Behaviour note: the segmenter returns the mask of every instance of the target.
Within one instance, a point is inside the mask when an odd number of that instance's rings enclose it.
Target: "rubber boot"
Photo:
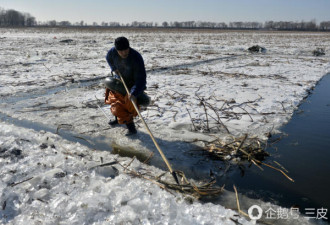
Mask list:
[[[137,130],[136,130],[134,122],[131,123],[127,124],[126,124],[128,131],[126,134],[126,136],[130,136],[136,134],[137,132]]]
[[[117,125],[118,123],[119,125],[118,120],[116,116],[114,120],[111,120],[107,123],[112,127],[113,127]]]

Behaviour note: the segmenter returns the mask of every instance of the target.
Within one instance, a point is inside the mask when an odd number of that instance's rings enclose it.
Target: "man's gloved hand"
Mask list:
[[[114,70],[116,71],[111,71],[111,75],[113,76],[114,75],[118,75],[119,74],[119,70]]]
[[[104,97],[105,95],[104,103],[106,104],[110,104],[109,100],[108,102],[108,98],[110,91],[110,89],[106,88],[105,87],[105,92]]]
[[[130,94],[129,97],[129,98],[132,102],[133,100],[136,105],[137,103],[137,99],[134,95]]]

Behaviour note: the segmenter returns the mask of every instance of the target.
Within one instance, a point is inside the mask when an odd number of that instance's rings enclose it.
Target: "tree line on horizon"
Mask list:
[[[160,24],[156,22],[144,22],[134,21],[131,23],[107,22],[103,22],[99,24],[96,22],[88,24],[83,21],[72,23],[68,21],[59,21],[53,20],[45,22],[37,22],[35,17],[32,16],[28,13],[22,13],[15,10],[5,10],[0,8],[0,27],[71,27],[122,27],[145,28],[184,28],[191,29],[198,28],[221,29],[252,29],[257,30],[261,29],[274,30],[290,30],[313,31],[330,31],[330,21],[324,21],[317,24],[315,20],[298,22],[286,21],[266,21],[265,23],[255,22],[230,22],[228,23],[221,22],[188,21],[180,22],[176,21],[172,22],[164,22]]]
[[[9,27],[7,26],[14,27],[31,27],[36,25],[36,18],[32,16],[28,13],[22,13],[15,10],[9,9],[11,10],[5,10],[1,8],[0,9],[0,26],[3,27]]]

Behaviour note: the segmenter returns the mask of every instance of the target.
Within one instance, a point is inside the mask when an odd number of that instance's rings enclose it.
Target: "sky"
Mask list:
[[[125,1],[117,0],[50,0],[0,0],[0,7],[4,9],[14,9],[18,11],[29,13],[39,21],[45,22],[51,20],[77,22],[83,21],[89,24],[95,22],[99,23],[104,22],[111,22],[130,23],[134,21],[158,22],[191,21],[227,22],[232,22],[239,21],[248,22],[282,21],[310,21],[315,19],[317,23],[324,21],[330,21],[330,0],[198,0],[123,0]]]

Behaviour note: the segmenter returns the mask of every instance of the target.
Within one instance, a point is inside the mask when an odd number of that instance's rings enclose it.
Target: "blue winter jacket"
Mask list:
[[[130,93],[136,97],[142,93],[146,88],[146,74],[143,57],[137,51],[132,48],[130,48],[128,57],[126,59],[122,59],[117,52],[117,51],[114,47],[109,50],[107,54],[106,59],[112,71],[119,70],[127,86],[130,91]]]

